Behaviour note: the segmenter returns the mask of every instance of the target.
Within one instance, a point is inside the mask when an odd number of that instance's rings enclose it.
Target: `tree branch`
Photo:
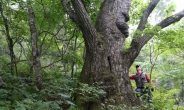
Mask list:
[[[3,81],[1,77],[0,78],[0,82],[4,85],[6,86],[7,84]]]
[[[62,58],[59,59],[51,63],[46,66],[43,66],[42,69],[44,69],[51,66],[60,61],[64,59]]]
[[[161,26],[159,27],[164,28],[176,22],[180,21],[180,19],[184,17],[184,10],[180,11],[180,12],[173,15],[165,19],[156,25],[157,26]]]
[[[0,67],[0,71],[1,70],[7,66],[12,64],[10,63],[8,63],[3,65]],[[16,63],[28,61],[29,60],[18,60],[16,61],[12,62],[15,63]]]
[[[160,0],[152,0],[146,10],[145,10],[140,22],[137,28],[137,30],[141,30],[141,31],[145,29],[145,25],[149,16]]]
[[[184,10],[180,11],[180,12],[170,16],[171,17],[167,17],[167,18],[163,20],[152,28],[151,30],[159,32],[157,31],[161,31],[156,29],[158,28],[156,27],[160,26],[162,29],[169,26],[170,25],[179,21],[180,21],[180,19],[184,17]],[[145,35],[138,40],[138,42],[141,44],[139,44],[141,48],[155,35],[149,34],[150,35],[146,34]]]
[[[78,20],[74,11],[75,10],[71,10],[73,9],[69,6],[68,7],[70,1],[71,3],[71,0],[61,0],[62,5],[64,8],[66,12],[69,16],[70,19],[74,21],[74,22],[78,24]]]
[[[131,63],[133,63],[133,62],[138,55],[143,46],[151,39],[154,35],[148,33],[144,35],[141,37],[136,38],[138,39],[133,39],[131,43],[131,48],[126,52],[127,53],[123,56],[129,58],[130,60],[132,59]],[[170,25],[179,21],[180,21],[180,19],[184,17],[184,10],[180,11],[180,12],[173,15],[163,20],[152,28],[151,30],[157,29],[156,27],[160,26],[162,29]],[[134,36],[136,36],[135,34]],[[131,67],[131,64],[130,65]]]
[[[71,0],[73,6],[78,20],[79,24],[78,24],[81,29],[82,32],[84,36],[83,36],[85,41],[87,45],[86,44],[87,48],[89,45],[93,45],[94,44],[90,44],[92,40],[93,42],[97,36],[97,32],[89,16],[87,11],[86,10],[86,9],[81,1],[82,0]]]

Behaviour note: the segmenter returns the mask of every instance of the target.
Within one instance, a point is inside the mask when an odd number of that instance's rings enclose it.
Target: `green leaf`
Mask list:
[[[75,104],[73,102],[66,100],[66,103],[70,105],[75,106]]]
[[[63,98],[65,99],[69,99],[71,97],[69,95],[60,93],[59,95]]]
[[[51,104],[51,108],[55,109],[55,110],[59,109],[57,110],[60,110],[60,108],[58,104]]]

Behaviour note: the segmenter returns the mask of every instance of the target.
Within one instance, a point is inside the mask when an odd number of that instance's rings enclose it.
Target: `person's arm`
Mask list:
[[[150,83],[151,83],[151,81],[147,73],[145,74],[147,82]]]
[[[148,75],[149,74],[145,74],[146,78],[146,80],[149,81],[147,82],[151,84],[151,80]],[[152,86],[150,90],[153,92],[154,90],[154,88]]]
[[[129,76],[130,79],[134,79],[135,77],[135,75],[133,75]]]

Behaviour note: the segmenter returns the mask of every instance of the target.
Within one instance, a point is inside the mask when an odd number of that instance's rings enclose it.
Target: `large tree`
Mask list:
[[[130,48],[125,50],[124,46],[126,39],[129,35],[128,34],[128,26],[126,22],[129,21],[129,11],[131,4],[131,0],[102,0],[101,7],[96,20],[96,25],[94,26],[91,19],[84,2],[81,0],[61,0],[63,5],[66,11],[69,16],[80,28],[82,32],[85,43],[86,50],[85,59],[84,65],[81,73],[80,80],[83,83],[88,83],[90,86],[94,83],[102,82],[101,86],[106,92],[106,96],[98,102],[94,102],[82,103],[79,96],[77,98],[78,105],[83,109],[89,110],[96,109],[100,110],[101,108],[100,103],[106,101],[110,104],[115,105],[124,104],[130,106],[134,106],[139,103],[134,96],[130,81],[128,77],[129,69],[138,55],[142,48],[154,35],[149,31],[145,33],[139,34],[134,34],[133,39],[130,44]],[[160,0],[152,0],[147,7],[143,13],[142,17],[138,26],[136,32],[142,32],[145,30],[149,15],[150,15]],[[160,31],[157,29],[162,29],[180,20],[184,15],[184,9],[182,11],[163,20],[159,23],[155,25],[152,30]],[[159,26],[161,28],[156,28]]]

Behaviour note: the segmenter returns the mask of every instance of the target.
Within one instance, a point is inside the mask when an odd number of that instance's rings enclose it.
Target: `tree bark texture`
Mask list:
[[[14,68],[16,71],[16,75],[17,73],[16,60],[13,47],[14,46],[13,41],[10,35],[9,27],[7,18],[4,16],[2,4],[3,3],[2,0],[1,0],[0,5],[0,12],[3,19],[5,29],[6,39],[8,44],[9,52],[10,50],[9,55],[11,60],[10,71],[13,76],[14,74]]]
[[[40,89],[41,91],[42,85],[42,72],[40,58],[40,54],[39,49],[37,44],[38,42],[37,29],[36,31],[35,20],[34,11],[31,6],[30,8],[29,6],[28,12],[29,10],[29,23],[31,35],[32,52],[32,57],[33,57],[32,61],[33,69],[33,74],[36,73],[36,85],[39,91]]]
[[[106,94],[99,102],[77,103],[81,110],[92,110],[96,109],[101,110],[101,103],[107,102],[107,104],[116,105],[124,104],[130,106],[134,106],[139,104],[133,92],[130,81],[128,75],[130,67],[138,55],[143,46],[154,36],[146,34],[138,36],[135,34],[130,47],[126,52],[123,48],[125,41],[128,36],[128,26],[126,23],[129,19],[129,9],[131,5],[131,0],[103,0],[98,17],[96,21],[96,26],[93,25],[89,16],[86,9],[81,0],[71,0],[71,1],[74,10],[67,8],[67,4],[70,0],[62,0],[63,6],[70,17],[80,28],[83,34],[84,40],[85,40],[86,52],[84,65],[81,73],[80,80],[81,82],[91,84],[101,82],[100,87],[105,90]],[[152,0],[144,12],[137,30],[142,31],[144,30],[149,16],[160,0]],[[184,16],[183,11],[166,19],[162,21],[155,26],[159,26],[163,28],[173,23],[178,21]],[[80,98],[77,98],[77,102],[81,102]]]

